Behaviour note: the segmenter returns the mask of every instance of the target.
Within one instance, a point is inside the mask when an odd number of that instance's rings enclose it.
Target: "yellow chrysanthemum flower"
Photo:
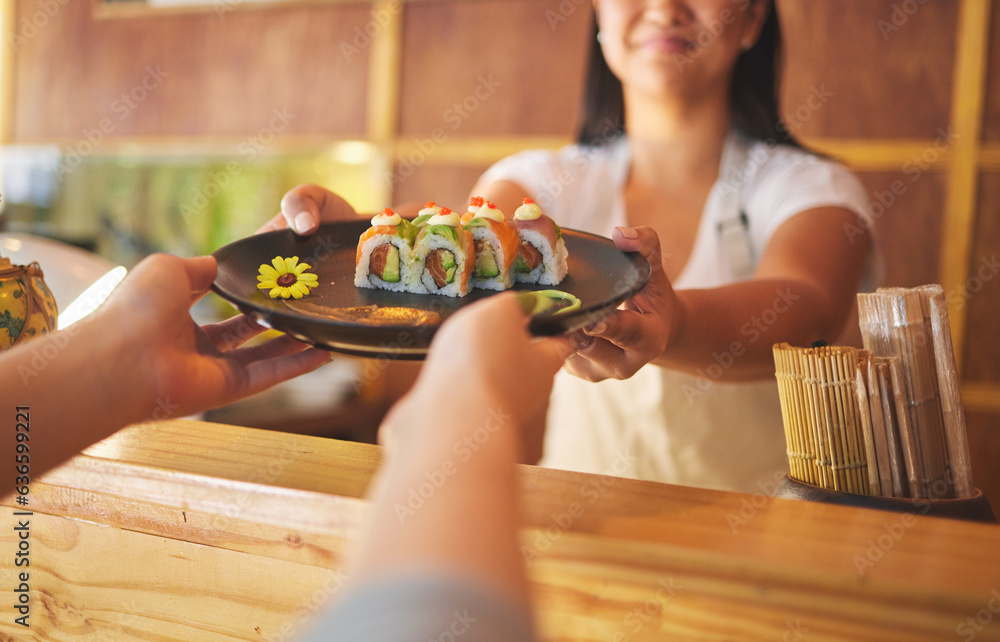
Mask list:
[[[291,298],[299,299],[308,294],[310,289],[318,286],[318,276],[304,271],[312,267],[305,263],[298,264],[298,257],[286,258],[279,257],[274,258],[270,265],[262,264],[259,269],[258,282],[258,289],[268,290],[271,298]]]

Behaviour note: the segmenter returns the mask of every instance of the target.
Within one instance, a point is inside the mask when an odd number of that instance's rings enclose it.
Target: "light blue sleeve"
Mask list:
[[[871,223],[868,211],[868,198],[863,185],[849,170],[839,163],[796,150],[779,149],[759,171],[749,187],[746,203],[746,211],[751,220],[751,228],[759,235],[758,242],[764,244],[783,223],[797,214],[809,210],[822,207],[837,207],[847,209],[857,214],[860,223],[870,227]]]
[[[500,160],[492,166],[482,176],[487,182],[502,181],[513,182],[525,190],[542,207],[547,209],[553,206],[553,186],[559,184],[559,175],[564,171],[564,163],[560,153],[544,150],[530,150],[517,153]]]
[[[836,207],[850,210],[858,216],[856,226],[862,226],[870,230],[874,228],[869,198],[864,186],[848,169],[839,163],[797,150],[779,148],[751,182],[745,205],[755,246],[763,250],[779,227],[797,214],[820,207]],[[872,291],[880,281],[882,270],[881,260],[874,243],[870,248],[864,273],[859,291]],[[852,227],[844,231],[849,239],[853,238]]]
[[[537,150],[521,152],[500,160],[483,174],[482,179],[488,182],[504,180],[520,185],[539,205],[545,214],[550,216],[562,226],[609,236],[612,225],[624,224],[624,220],[613,220],[611,214],[629,166],[629,148],[624,138],[619,138],[609,145],[591,148],[569,145],[557,151]]]
[[[478,582],[452,575],[439,574],[435,575],[410,573],[366,584],[352,591],[319,618],[302,642],[417,642],[447,640],[466,642],[533,642],[535,638],[530,614],[506,597]]]

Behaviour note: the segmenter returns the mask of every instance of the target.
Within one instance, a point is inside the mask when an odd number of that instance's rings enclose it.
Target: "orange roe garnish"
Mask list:
[[[433,201],[429,201],[424,204],[424,208],[431,208],[435,207],[435,202]]]
[[[383,209],[382,215],[387,216],[391,216],[395,215],[395,213],[392,209],[387,207]]]
[[[489,201],[486,201],[486,204],[488,208],[493,209],[497,209],[496,206],[496,205]]]
[[[470,201],[471,206],[480,207],[484,204],[484,199],[479,196],[473,196]]]
[[[530,198],[526,197],[524,198],[523,199],[523,204],[525,205],[534,204],[534,201]]]
[[[442,210],[438,213],[442,216],[446,216],[452,213],[450,209],[445,207],[446,208],[442,208]]]

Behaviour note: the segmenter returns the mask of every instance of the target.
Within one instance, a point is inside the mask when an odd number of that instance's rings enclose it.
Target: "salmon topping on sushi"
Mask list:
[[[432,251],[428,254],[426,261],[426,269],[437,287],[441,288],[454,281],[456,266],[454,253],[448,250],[439,248]]]
[[[526,273],[530,272],[535,269],[538,265],[542,263],[542,256],[539,250],[533,244],[524,241],[519,248],[515,270],[519,272]]]
[[[393,245],[388,243],[378,246],[370,255],[369,273],[379,276],[383,281],[395,283],[399,281],[400,277],[399,250]]]

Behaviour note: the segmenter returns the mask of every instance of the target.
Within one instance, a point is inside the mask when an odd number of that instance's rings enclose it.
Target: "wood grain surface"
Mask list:
[[[1000,602],[1000,531],[998,527],[875,511],[712,491],[530,467],[522,467],[525,525],[521,538],[534,588],[539,625],[545,640],[943,640],[959,635],[967,618],[991,616],[975,640],[1000,640],[1000,629],[989,606]],[[31,485],[31,630],[14,625],[10,606],[1,607],[0,634],[16,639],[292,640],[347,578],[337,569],[367,510],[363,495],[379,463],[378,447],[200,422],[174,421],[127,428]],[[0,530],[0,550],[14,550],[16,534],[6,526]],[[12,555],[3,555],[2,577],[13,582]],[[4,508],[6,524],[13,522],[12,508]]]

